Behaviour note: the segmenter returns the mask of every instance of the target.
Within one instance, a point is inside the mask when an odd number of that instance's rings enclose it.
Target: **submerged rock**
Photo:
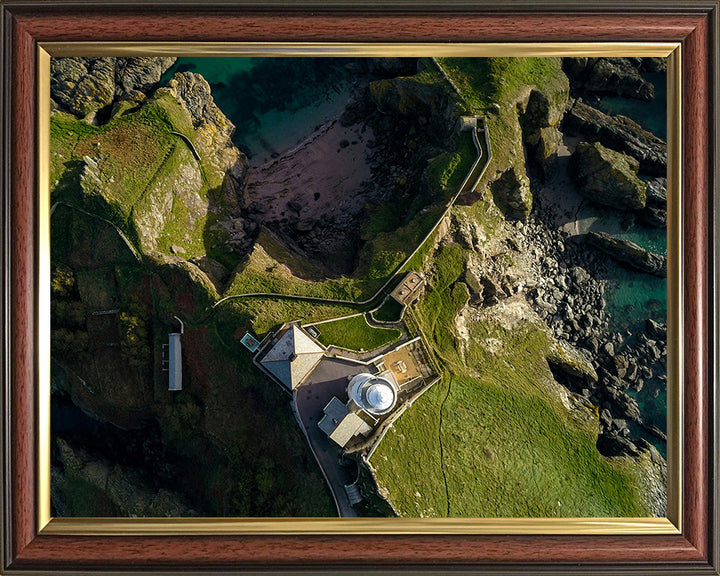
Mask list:
[[[599,142],[604,146],[625,153],[639,161],[641,171],[658,176],[665,176],[667,169],[667,147],[665,142],[661,139],[643,128],[631,119],[621,115],[612,116],[604,113],[580,101],[576,101],[564,117],[563,128],[568,134],[580,136],[591,142]]]
[[[582,142],[577,147],[570,160],[569,169],[578,189],[581,194],[594,202],[616,208],[621,208],[637,210],[645,207],[647,184],[636,175],[639,167],[638,161],[631,157],[609,149],[596,142],[592,144]]]
[[[661,277],[667,277],[666,257],[646,250],[632,242],[615,237],[603,232],[589,232],[587,235],[587,241],[590,245],[594,246],[612,257],[616,260],[637,270]]]

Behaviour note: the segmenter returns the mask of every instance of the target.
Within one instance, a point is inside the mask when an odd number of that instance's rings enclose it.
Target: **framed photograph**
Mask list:
[[[3,570],[8,573],[115,572],[289,572],[718,573],[716,205],[718,164],[718,2],[542,6],[504,6],[280,3],[146,4],[36,1],[2,3],[3,297]]]

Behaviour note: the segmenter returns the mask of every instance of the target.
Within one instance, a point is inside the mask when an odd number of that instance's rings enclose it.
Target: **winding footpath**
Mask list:
[[[386,290],[394,279],[396,274],[402,271],[419,251],[433,235],[441,223],[446,217],[461,194],[471,191],[476,187],[483,176],[492,158],[492,153],[487,125],[484,117],[475,117],[482,122],[482,127],[476,127],[472,132],[472,139],[478,155],[463,181],[456,192],[447,204],[445,209],[433,226],[417,246],[393,272],[382,286],[371,296],[365,300],[355,301],[289,294],[257,292],[229,295],[218,300],[212,305],[211,310],[229,300],[250,298],[287,299],[328,304],[347,305],[361,307],[370,305],[386,295]],[[479,130],[484,134],[484,147],[478,136]]]

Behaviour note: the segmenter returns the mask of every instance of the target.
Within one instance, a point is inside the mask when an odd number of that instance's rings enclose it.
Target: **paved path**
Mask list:
[[[341,466],[339,462],[343,452],[341,448],[326,436],[317,424],[323,413],[323,408],[333,396],[338,396],[343,403],[348,400],[346,390],[348,381],[347,377],[368,370],[367,366],[335,358],[324,358],[311,374],[306,382],[296,389],[296,408],[311,447],[333,493],[341,517],[356,517],[357,513],[352,506],[345,491],[344,486],[355,481],[355,469]]]

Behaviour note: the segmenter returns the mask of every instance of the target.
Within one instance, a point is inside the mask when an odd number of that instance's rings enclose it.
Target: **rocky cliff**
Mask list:
[[[51,95],[54,102],[62,108],[89,122],[95,122],[99,111],[110,111],[114,105],[122,101],[141,102],[157,86],[164,72],[170,68],[177,59],[173,57],[164,58],[142,57],[119,58],[105,57],[51,58]]]
[[[654,99],[654,87],[641,76],[641,71],[650,69],[655,71],[660,64],[654,59],[645,65],[642,58],[610,58],[574,57],[564,59],[563,69],[574,82],[575,86],[581,87],[588,92],[604,94],[611,94],[648,101]]]
[[[658,137],[647,131],[634,121],[622,115],[612,116],[604,113],[578,100],[574,103],[565,116],[562,129],[570,135],[578,135],[591,142],[599,142],[604,146],[624,153],[633,157],[639,162],[642,171],[655,176],[665,176],[667,168],[667,150],[666,143]]]

